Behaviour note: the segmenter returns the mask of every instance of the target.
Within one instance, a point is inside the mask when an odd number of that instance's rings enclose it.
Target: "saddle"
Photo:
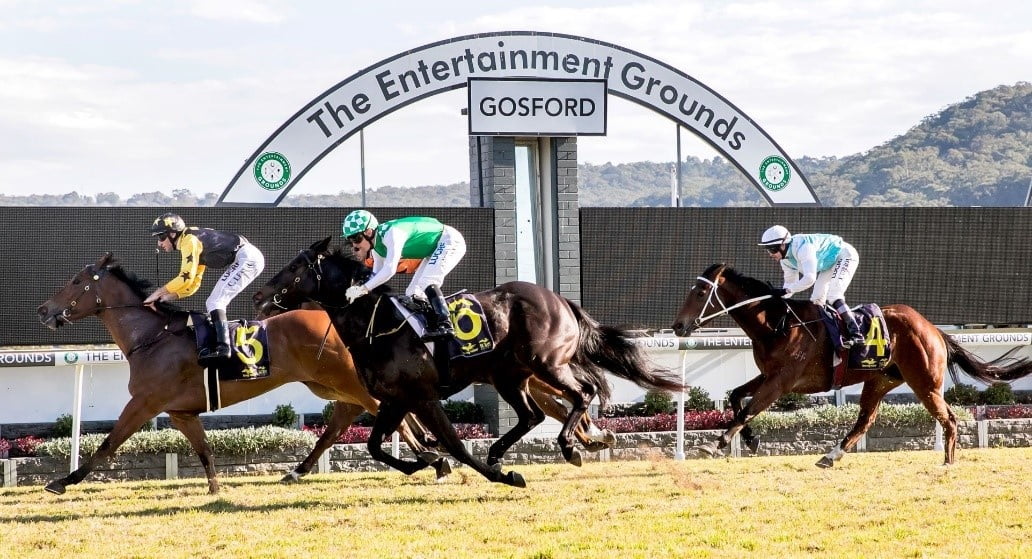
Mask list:
[[[853,313],[859,323],[861,332],[864,333],[864,343],[855,345],[848,350],[842,347],[842,333],[846,331],[845,326],[837,312],[829,307],[821,307],[821,317],[829,333],[829,338],[835,356],[833,366],[832,389],[840,389],[846,369],[863,370],[882,370],[888,365],[891,355],[890,337],[884,316],[879,306],[875,304],[863,304],[852,308]]]
[[[480,302],[472,295],[462,291],[445,297],[455,332],[454,339],[440,346],[446,349],[449,360],[464,357],[470,357],[494,350],[495,342]],[[420,337],[426,332],[428,325],[428,315],[433,312],[424,301],[406,296],[399,296],[391,298],[401,315]],[[434,342],[428,342],[429,348]]]
[[[236,320],[228,322],[231,342],[231,358],[216,365],[219,373],[218,379],[224,381],[253,380],[267,377],[270,373],[270,354],[268,344],[267,330],[264,322],[256,321]],[[199,349],[210,344],[215,335],[211,322],[203,313],[191,312],[189,324],[194,328],[196,342]]]
[[[221,397],[220,382],[254,380],[267,377],[270,373],[270,354],[266,327],[264,322],[237,320],[228,322],[231,344],[231,357],[209,366],[205,368],[203,376],[206,405],[206,411],[210,412],[221,408]],[[203,313],[191,312],[187,325],[193,327],[198,348],[207,347],[215,335],[214,329],[207,315]]]
[[[476,298],[467,293],[460,292],[445,297],[454,330],[454,337],[446,343],[426,342],[427,347],[433,355],[439,378],[439,387],[442,393],[450,393],[450,362],[455,359],[471,357],[494,350],[495,342],[482,306]],[[427,330],[428,316],[432,312],[428,304],[420,300],[405,296],[391,298],[400,315],[421,338]]]

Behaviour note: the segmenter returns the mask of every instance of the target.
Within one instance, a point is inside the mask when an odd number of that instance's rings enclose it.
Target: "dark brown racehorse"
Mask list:
[[[734,413],[733,423],[716,442],[698,446],[696,450],[712,455],[718,454],[741,429],[744,441],[754,449],[758,441],[748,430],[747,423],[786,393],[816,393],[832,390],[832,346],[816,305],[808,301],[772,298],[770,286],[722,264],[714,264],[698,277],[676,317],[673,328],[678,335],[687,336],[713,318],[726,314],[732,318],[752,341],[754,359],[761,374],[733,390],[729,397]],[[957,418],[941,396],[945,371],[949,368],[954,381],[958,383],[957,368],[986,383],[1016,380],[1032,373],[1032,361],[1011,359],[1007,354],[987,364],[967,351],[911,307],[899,304],[882,307],[892,349],[889,365],[881,371],[846,370],[842,385],[863,383],[858,420],[838,446],[816,462],[819,467],[830,467],[853,447],[874,422],[882,399],[891,390],[905,383],[943,428],[945,447],[945,464],[953,464],[957,432]],[[752,398],[743,406],[744,398]]]
[[[496,344],[494,351],[450,362],[448,389],[443,391],[433,356],[412,329],[400,319],[383,287],[348,304],[344,294],[348,286],[369,274],[367,267],[340,252],[329,252],[329,237],[302,251],[254,295],[258,312],[272,312],[280,305],[291,308],[311,299],[325,308],[352,355],[367,388],[382,403],[368,443],[372,456],[407,474],[421,467],[420,463],[400,460],[381,451],[383,436],[391,431],[404,414],[411,411],[453,457],[474,468],[489,480],[520,487],[526,484],[517,472],[502,473],[500,461],[505,451],[545,417],[527,390],[531,377],[543,382],[572,404],[557,440],[564,456],[570,462],[579,461],[579,454],[570,441],[590,402],[597,397],[604,406],[611,392],[605,371],[649,388],[680,390],[681,384],[651,369],[638,347],[627,339],[625,331],[596,323],[578,305],[540,286],[516,281],[474,295],[483,307]],[[520,420],[490,447],[486,464],[466,452],[443,411],[439,401],[475,382],[492,383],[501,398],[510,404]]]
[[[173,425],[186,436],[205,470],[210,494],[219,491],[213,459],[199,416],[206,409],[201,366],[196,363],[196,346],[193,331],[186,326],[187,313],[162,304],[157,311],[142,305],[149,283],[124,270],[109,252],[76,274],[60,291],[38,308],[40,322],[53,329],[91,315],[98,315],[129,362],[129,400],[112,429],[93,456],[86,459],[78,470],[45,486],[48,491],[61,495],[67,486],[82,481],[97,464],[110,457],[123,442],[157,414],[167,412]],[[282,480],[289,483],[310,472],[316,461],[363,409],[375,415],[379,406],[359,380],[349,353],[330,326],[325,311],[303,310],[267,320],[269,345],[275,349],[268,378],[221,383],[221,402],[226,406],[253,398],[289,382],[302,382],[318,397],[334,401],[334,411],[324,434],[319,438],[311,454]],[[415,423],[404,422],[399,431],[415,452],[431,458]],[[434,461],[440,477],[451,471],[446,460]]]

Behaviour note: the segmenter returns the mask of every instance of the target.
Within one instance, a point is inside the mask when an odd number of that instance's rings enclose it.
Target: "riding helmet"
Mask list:
[[[761,237],[761,241],[757,246],[777,246],[790,241],[792,236],[790,232],[783,226],[779,225],[775,225],[765,230]]]
[[[184,221],[178,214],[172,213],[165,213],[155,219],[150,227],[151,235],[153,236],[171,233],[181,233],[186,229],[186,225]]]
[[[345,217],[342,223],[342,228],[341,237],[349,237],[358,233],[362,233],[367,229],[375,229],[378,225],[378,219],[366,210],[354,210]]]

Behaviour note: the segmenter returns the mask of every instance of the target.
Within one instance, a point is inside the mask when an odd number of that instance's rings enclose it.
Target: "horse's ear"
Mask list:
[[[310,247],[310,249],[317,253],[322,253],[327,252],[329,244],[331,240],[332,236],[328,236],[320,241],[313,243]]]
[[[94,265],[95,269],[101,269],[107,266],[113,259],[113,253],[109,251],[104,253],[98,260]]]

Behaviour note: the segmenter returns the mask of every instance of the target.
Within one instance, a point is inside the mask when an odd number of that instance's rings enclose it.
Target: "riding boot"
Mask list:
[[[428,314],[429,319],[428,329],[422,338],[423,341],[430,341],[451,339],[454,335],[454,331],[447,305],[439,287],[435,285],[430,285],[425,290],[432,312]]]
[[[202,365],[206,365],[213,361],[228,359],[231,353],[228,322],[224,310],[218,309],[211,311],[210,316],[213,327],[215,333],[213,346],[209,346],[201,349],[198,355],[198,360]]]
[[[855,316],[849,308],[845,307],[842,311],[839,312],[846,329],[846,334],[843,338],[842,344],[843,348],[848,349],[856,345],[865,343],[865,339],[860,329],[860,326]]]

